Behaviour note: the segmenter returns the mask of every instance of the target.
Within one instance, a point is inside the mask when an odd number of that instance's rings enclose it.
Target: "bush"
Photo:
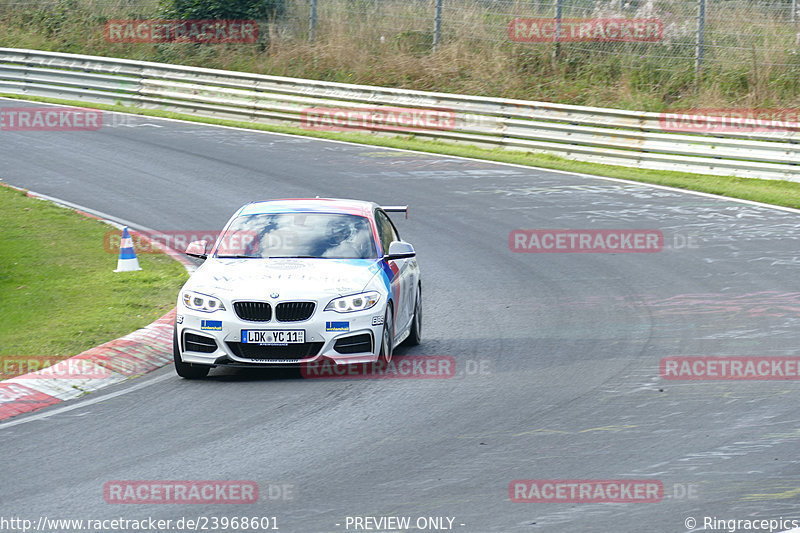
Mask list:
[[[274,20],[283,16],[286,8],[286,0],[161,0],[161,11],[164,17],[168,18],[189,19],[215,19],[242,20],[247,19],[267,21]]]

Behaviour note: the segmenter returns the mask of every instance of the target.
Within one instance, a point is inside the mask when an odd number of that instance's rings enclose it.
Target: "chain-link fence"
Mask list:
[[[323,42],[339,35],[357,36],[376,45],[389,41],[400,41],[422,52],[450,43],[468,41],[515,42],[509,28],[515,19],[610,19],[658,20],[663,29],[659,39],[642,42],[627,42],[602,38],[571,42],[569,35],[547,37],[535,42],[517,42],[516,46],[532,46],[550,43],[563,50],[600,55],[633,56],[642,60],[658,59],[657,69],[676,69],[719,61],[732,62],[744,61],[766,67],[796,66],[800,47],[800,0],[286,0],[287,15],[272,26],[275,37]],[[62,8],[77,4],[94,9],[98,15],[157,16],[159,0],[0,0],[0,8],[23,7]]]
[[[631,59],[633,64],[646,63],[654,69],[681,70],[692,69],[716,62],[742,62],[767,68],[797,66],[800,52],[800,7],[796,0],[460,0],[311,0],[290,3],[289,18],[280,25],[284,34],[320,42],[338,34],[358,35],[377,45],[388,40],[403,40],[422,51],[457,42],[473,41],[508,42],[521,47],[551,44],[564,52]],[[575,42],[566,31],[560,38],[545,36],[534,42],[514,39],[513,21],[532,18],[570,21],[613,20],[656,20],[661,28],[659,38],[641,42],[603,37]]]
[[[620,94],[639,92],[647,96],[626,103],[652,109],[656,101],[669,101],[687,94],[688,88],[705,82],[704,90],[715,94],[704,101],[767,103],[797,102],[800,86],[800,0],[286,0],[282,18],[262,23],[261,51],[268,54],[261,72],[367,83],[384,83],[417,88],[595,103],[614,98],[606,88],[615,83]],[[82,10],[102,17],[158,18],[159,0],[0,0],[0,11],[21,7],[63,11],[64,6],[80,5]],[[176,54],[158,56],[168,61],[185,61],[187,56]],[[569,87],[582,91],[581,97],[569,99]],[[635,24],[649,24],[642,39]],[[608,97],[593,99],[590,93],[608,91]]]

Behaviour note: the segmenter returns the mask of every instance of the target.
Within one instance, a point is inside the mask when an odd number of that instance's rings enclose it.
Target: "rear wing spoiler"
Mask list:
[[[382,209],[386,212],[400,212],[405,213],[405,218],[408,219],[408,205],[404,205],[406,206],[381,206],[381,210]]]

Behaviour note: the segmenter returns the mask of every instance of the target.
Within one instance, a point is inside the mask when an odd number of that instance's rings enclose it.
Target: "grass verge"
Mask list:
[[[0,359],[9,360],[16,356],[47,356],[52,363],[143,327],[167,312],[174,306],[178,291],[187,276],[183,266],[164,254],[138,255],[142,271],[115,273],[117,256],[104,250],[104,235],[114,228],[102,222],[42,200],[27,197],[25,193],[8,187],[0,187],[0,327]]]
[[[464,157],[615,178],[667,186],[800,209],[800,183],[785,181],[710,175],[671,171],[650,170],[569,160],[553,155],[529,153],[499,149],[490,150],[467,145],[424,140],[406,136],[387,137],[363,133],[346,133],[315,131],[292,127],[271,125],[182,114],[164,111],[50,98],[1,94],[3,97],[122,112],[148,116],[171,118],[202,123],[344,141],[379,146]]]

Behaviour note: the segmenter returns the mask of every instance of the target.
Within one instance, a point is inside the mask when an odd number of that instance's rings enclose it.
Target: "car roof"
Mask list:
[[[379,206],[372,202],[357,200],[329,198],[294,198],[290,199],[280,199],[249,203],[240,209],[239,215],[249,215],[273,213],[302,212],[335,213],[352,214],[371,218],[373,210]]]

